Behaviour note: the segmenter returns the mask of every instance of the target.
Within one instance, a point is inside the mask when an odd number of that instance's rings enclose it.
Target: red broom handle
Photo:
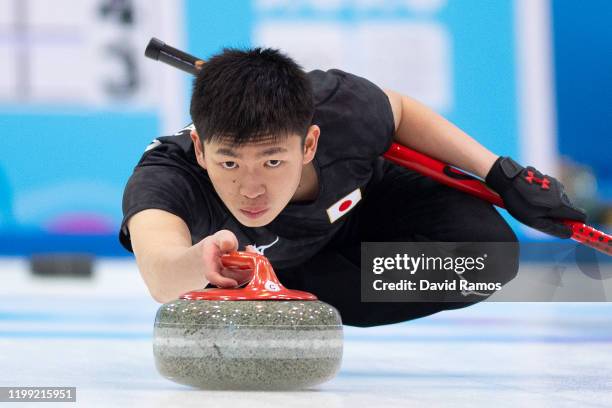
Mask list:
[[[388,151],[382,156],[394,163],[429,177],[441,183],[472,195],[482,199],[501,208],[506,208],[500,196],[492,190],[481,180],[468,174],[463,171],[397,143],[393,143]],[[572,239],[601,252],[612,255],[612,236],[580,222],[569,220],[561,220],[564,224],[570,226],[572,230]]]

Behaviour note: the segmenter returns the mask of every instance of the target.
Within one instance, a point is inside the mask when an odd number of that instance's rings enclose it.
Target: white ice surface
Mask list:
[[[176,384],[158,375],[154,365],[151,341],[153,323],[158,304],[151,300],[132,261],[105,260],[97,263],[93,280],[31,278],[23,259],[0,259],[0,386],[77,386],[77,403],[49,403],[42,406],[147,407],[221,407],[229,408],[288,407],[328,408],[345,407],[589,407],[612,406],[612,306],[605,303],[484,303],[464,309],[446,312],[410,322],[373,328],[345,327],[345,347],[341,371],[336,378],[314,389],[297,392],[235,392],[203,391]],[[15,406],[41,405],[21,403]]]

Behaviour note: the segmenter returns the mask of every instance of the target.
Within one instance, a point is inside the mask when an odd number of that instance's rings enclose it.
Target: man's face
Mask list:
[[[295,193],[301,179],[303,167],[313,159],[318,138],[318,127],[312,126],[306,139],[304,149],[301,148],[301,136],[293,135],[280,142],[264,141],[236,148],[224,143],[205,141],[203,152],[196,131],[191,132],[199,165],[206,169],[216,191],[224,203],[237,220],[247,227],[259,227],[269,224],[287,205]]]

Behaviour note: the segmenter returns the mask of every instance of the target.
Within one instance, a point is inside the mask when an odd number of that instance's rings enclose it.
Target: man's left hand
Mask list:
[[[485,180],[488,186],[500,195],[508,212],[516,219],[529,226],[541,231],[560,238],[569,238],[573,235],[571,228],[559,221],[565,219],[583,222],[587,219],[585,212],[572,204],[564,191],[564,185],[554,178],[543,174],[532,167],[524,168],[509,157],[499,157],[488,172]]]

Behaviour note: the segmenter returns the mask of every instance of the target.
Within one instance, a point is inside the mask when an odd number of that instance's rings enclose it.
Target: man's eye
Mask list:
[[[222,161],[221,166],[226,169],[231,169],[235,168],[235,166],[227,167],[224,165],[229,164],[235,164],[235,162],[229,161],[225,162],[223,162]]]
[[[273,164],[268,167],[276,168],[274,167],[279,167],[282,163],[282,161],[280,160],[268,160],[268,163],[276,162],[276,164]]]

